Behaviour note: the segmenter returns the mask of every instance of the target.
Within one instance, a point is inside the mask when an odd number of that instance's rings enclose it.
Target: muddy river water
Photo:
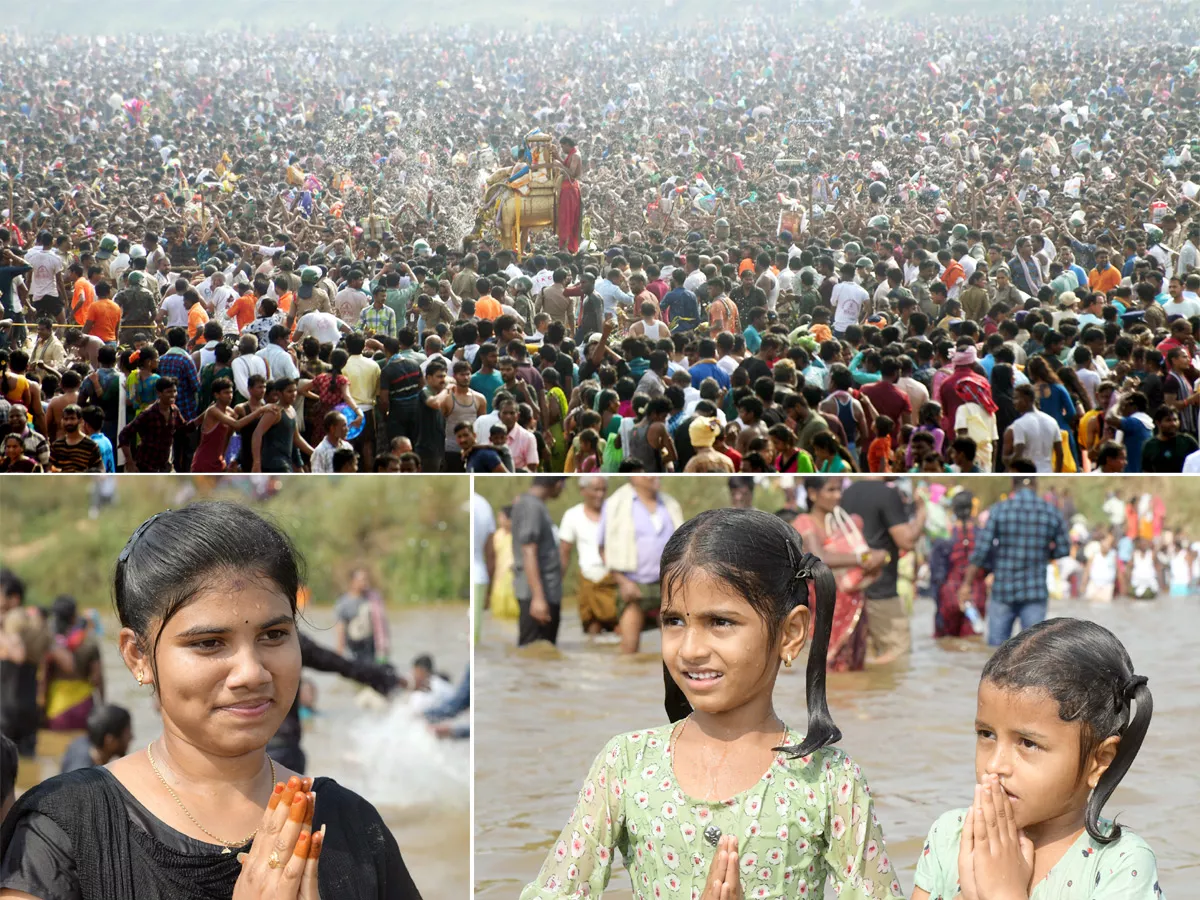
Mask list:
[[[581,633],[577,613],[565,609],[558,651],[545,644],[517,651],[515,623],[487,621],[476,655],[475,900],[512,900],[535,875],[571,811],[581,782],[595,756],[612,735],[665,723],[658,635],[648,635],[640,655],[622,659],[612,644],[590,644]],[[910,894],[916,862],[931,823],[946,809],[968,805],[973,785],[975,692],[988,649],[970,640],[941,645],[932,640],[932,602],[918,599],[913,617],[914,651],[908,661],[862,673],[834,674],[829,679],[830,707],[844,735],[841,746],[859,761],[869,780],[890,852],[906,895]],[[1093,619],[1113,631],[1125,644],[1139,673],[1147,675],[1154,699],[1154,716],[1147,739],[1129,774],[1104,809],[1145,838],[1156,853],[1162,889],[1171,899],[1200,896],[1200,830],[1193,824],[1200,787],[1192,754],[1200,744],[1200,717],[1195,713],[1200,670],[1200,598],[1164,598],[1148,602],[1119,601],[1107,607],[1066,600],[1052,606],[1051,614]],[[790,724],[804,722],[803,667],[795,667],[779,679],[775,707]],[[606,898],[630,898],[630,881],[624,866],[617,866]]]

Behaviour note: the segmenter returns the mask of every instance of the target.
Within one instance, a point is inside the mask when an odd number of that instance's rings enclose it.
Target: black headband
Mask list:
[[[153,515],[142,523],[134,532],[130,537],[117,559],[118,564],[124,563],[128,558],[135,544],[155,521],[159,516],[172,511],[169,509]]]

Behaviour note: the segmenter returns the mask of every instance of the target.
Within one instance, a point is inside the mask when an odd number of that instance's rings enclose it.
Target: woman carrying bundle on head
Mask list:
[[[836,582],[827,565],[804,551],[796,532],[777,517],[752,509],[720,509],[701,513],[674,532],[661,557],[663,658],[669,726],[617,735],[596,759],[585,780],[574,813],[536,878],[522,893],[522,900],[602,895],[611,877],[616,850],[620,849],[638,893],[718,900],[816,896],[830,876],[843,898],[901,898],[863,773],[850,757],[831,746],[842,737],[830,717],[825,694],[826,657],[835,606]],[[773,697],[780,666],[790,666],[806,644],[815,610],[816,624],[807,666],[808,723],[805,733],[789,728],[774,710]]]

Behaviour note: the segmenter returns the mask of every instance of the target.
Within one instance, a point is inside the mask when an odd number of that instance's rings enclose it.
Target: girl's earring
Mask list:
[[[784,664],[785,668],[790,668],[792,663],[792,656],[787,654],[784,658]]]
[[[143,675],[139,672],[136,676],[136,680],[139,687],[143,686]]]

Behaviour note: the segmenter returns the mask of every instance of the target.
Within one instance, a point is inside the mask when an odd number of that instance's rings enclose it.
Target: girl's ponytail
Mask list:
[[[1110,832],[1106,835],[1099,831],[1099,818],[1101,810],[1132,764],[1143,742],[1149,726],[1153,710],[1153,701],[1145,676],[1132,676],[1125,685],[1118,705],[1128,708],[1133,705],[1128,722],[1121,731],[1117,752],[1112,762],[1102,775],[1088,799],[1085,815],[1085,826],[1090,837],[1098,843],[1105,844],[1118,840],[1122,832],[1121,826],[1114,821]]]
[[[813,554],[803,554],[798,561],[795,576],[799,589],[810,591],[813,598],[812,608],[815,621],[806,672],[806,699],[808,722],[807,732],[799,747],[784,746],[777,749],[793,758],[805,756],[823,747],[836,743],[842,736],[829,711],[826,690],[826,665],[836,600],[836,582],[832,572],[826,564]],[[793,551],[789,543],[789,557]]]

